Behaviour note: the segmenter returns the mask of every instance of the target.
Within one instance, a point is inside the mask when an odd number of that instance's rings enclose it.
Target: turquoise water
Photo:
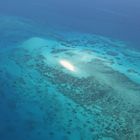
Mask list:
[[[53,28],[46,25],[42,26],[32,20],[25,18],[10,16],[0,16],[0,139],[3,140],[87,140],[140,140],[140,51],[136,48],[127,42],[98,34],[79,32],[75,30],[68,30],[64,28]]]

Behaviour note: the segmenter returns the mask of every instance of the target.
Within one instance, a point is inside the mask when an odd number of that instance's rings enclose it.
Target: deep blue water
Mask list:
[[[23,0],[25,1],[19,0],[12,0],[14,1],[6,0],[1,0],[0,5],[0,13],[8,15],[20,16],[25,17],[48,24],[62,26],[85,32],[89,32],[112,37],[117,38],[122,40],[126,40],[134,43],[135,44],[140,44],[140,4],[139,0],[122,0],[124,1],[118,0],[119,1],[111,0],[106,1],[100,0],[86,0],[88,1],[82,0],[70,0],[72,1],[64,0],[59,1],[53,0],[39,0],[41,1],[35,0]]]
[[[105,1],[101,0],[59,0],[1,0],[0,3],[0,140],[140,140],[140,0],[109,0]]]

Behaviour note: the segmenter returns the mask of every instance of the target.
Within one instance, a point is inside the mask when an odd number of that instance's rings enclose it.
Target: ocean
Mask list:
[[[140,140],[140,2],[137,0],[118,1],[112,0],[105,1],[101,0],[79,0],[73,1],[63,0],[59,1],[55,0],[23,0],[1,0],[0,3],[0,140]]]

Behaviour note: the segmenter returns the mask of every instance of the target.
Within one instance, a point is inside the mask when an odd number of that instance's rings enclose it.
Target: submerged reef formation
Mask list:
[[[74,102],[82,108],[83,108],[83,115],[86,114],[89,116],[90,120],[86,120],[85,128],[90,126],[89,131],[91,137],[98,139],[104,137],[109,137],[113,139],[119,139],[121,136],[121,139],[130,139],[134,138],[139,137],[139,119],[140,105],[139,101],[140,97],[139,96],[140,86],[132,81],[123,74],[113,70],[113,69],[106,65],[104,61],[100,59],[94,59],[84,64],[83,69],[88,72],[91,76],[81,77],[77,77],[70,74],[71,73],[64,72],[57,66],[52,66],[47,64],[47,59],[39,51],[30,53],[27,49],[20,48],[13,51],[9,56],[10,60],[14,61],[21,69],[29,69],[29,73],[28,73],[26,78],[20,78],[15,81],[17,88],[25,89],[28,87],[26,81],[25,83],[27,77],[34,82],[32,72],[34,71],[40,75],[38,78],[40,77],[41,83],[37,83],[36,88],[37,95],[40,96],[42,93],[42,88],[41,84],[44,83],[43,86],[46,91],[46,95],[49,90],[50,86],[48,86],[48,82],[53,88],[57,90],[57,94],[61,94]],[[35,125],[34,122],[28,125],[27,127],[34,130]],[[73,114],[77,114],[80,112],[74,107],[72,111]],[[56,120],[55,114],[51,116],[55,117],[51,122]],[[71,135],[72,131],[67,131],[68,135]],[[51,136],[55,135],[54,132],[50,132]],[[27,98],[30,96],[26,94]],[[53,89],[51,93],[53,95]],[[71,120],[72,125],[74,125]]]
[[[44,37],[29,37],[32,33],[28,33],[29,39],[25,38],[17,45],[14,48],[0,52],[0,110],[2,113],[0,117],[0,135],[4,140],[12,137],[13,138],[26,140],[28,139],[33,140],[37,139],[46,140],[46,139],[53,140],[100,140],[104,139],[111,140],[140,140],[140,134],[140,84],[139,65],[135,62],[139,62],[139,52],[134,51],[132,52],[127,48],[123,42],[117,41],[107,38],[95,35],[80,34],[76,33],[57,32],[56,34],[52,33],[44,34]],[[27,29],[24,23],[23,20],[18,27],[20,28],[23,26]],[[65,67],[59,62],[63,61],[67,62]],[[66,68],[69,66],[73,66],[73,70]],[[29,24],[27,28],[32,30],[33,27],[30,28]],[[136,57],[132,57],[136,53]],[[14,21],[19,25],[19,22]],[[40,34],[42,36],[43,30]]]

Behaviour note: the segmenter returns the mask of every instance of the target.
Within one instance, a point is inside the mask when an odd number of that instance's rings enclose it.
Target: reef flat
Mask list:
[[[0,52],[0,73],[1,77],[0,82],[0,110],[3,112],[0,119],[1,124],[0,131],[0,136],[6,139],[11,137],[21,139],[26,139],[43,140],[47,139],[56,140],[101,140],[105,139],[110,140],[138,140],[140,137],[140,83],[140,62],[140,52],[131,49],[123,42],[100,36],[73,32],[69,32],[51,31],[44,33],[40,30],[33,33],[26,32],[28,36],[21,37],[21,41],[12,43],[13,47],[9,49],[3,47],[3,51]],[[25,29],[32,29],[34,25],[31,22],[27,28],[24,23],[29,21],[20,21],[21,28],[25,26]],[[19,24],[19,19],[14,19],[17,20],[16,24]],[[9,111],[2,111],[3,108]],[[6,26],[6,24],[2,24],[1,26]],[[17,131],[19,135],[17,136]]]

